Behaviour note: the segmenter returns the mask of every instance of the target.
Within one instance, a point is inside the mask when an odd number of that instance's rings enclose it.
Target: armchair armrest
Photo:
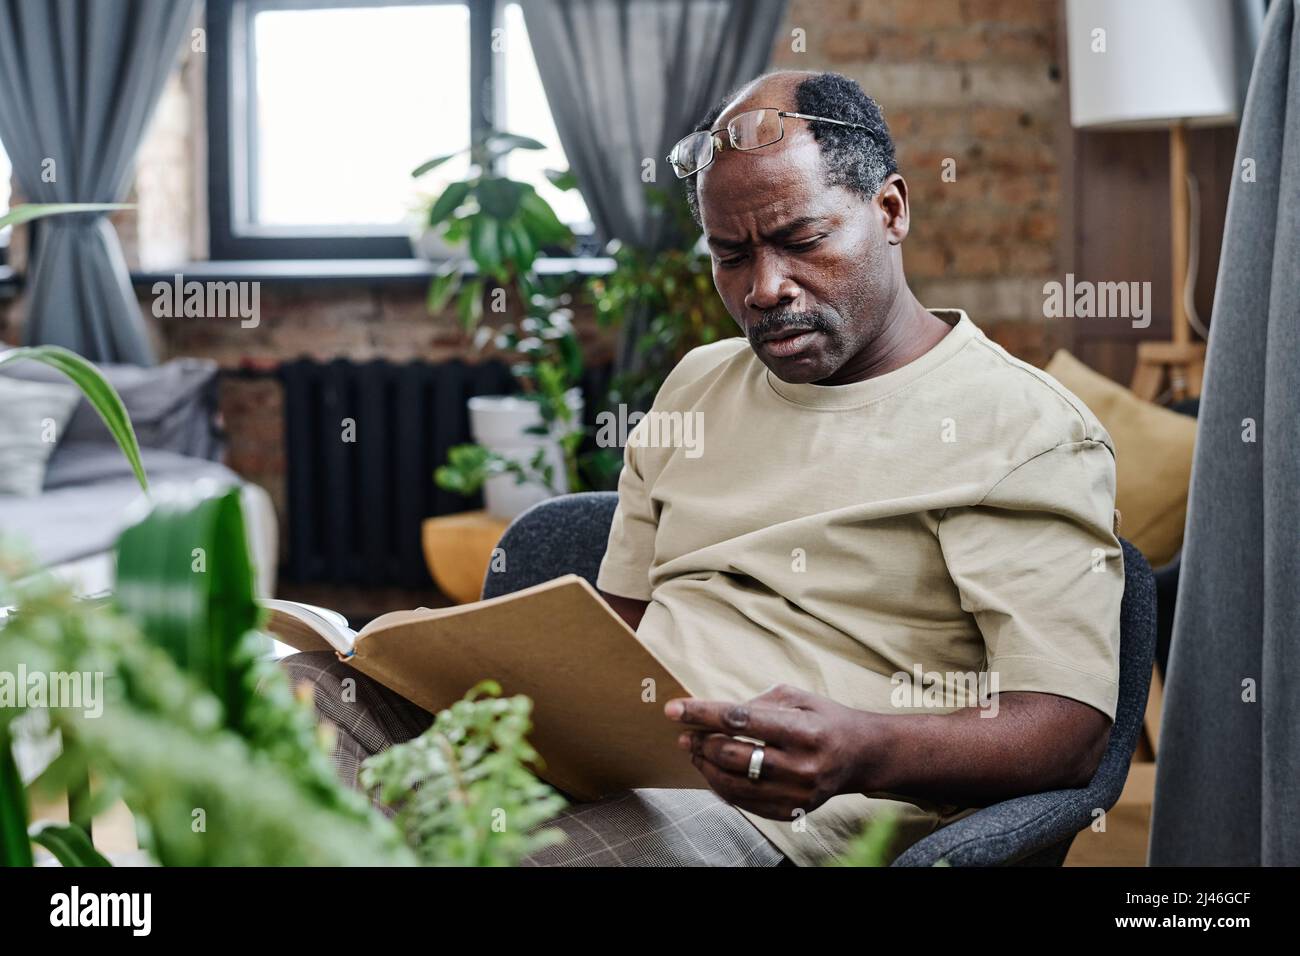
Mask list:
[[[1101,763],[1087,787],[1028,794],[985,807],[930,834],[901,853],[892,864],[898,866],[930,866],[942,859],[953,865],[1061,865],[1076,834],[1092,824],[1097,810],[1107,811],[1116,803],[1123,788],[1142,725],[1151,678],[1156,626],[1155,580],[1148,562],[1130,542],[1120,539],[1124,555],[1125,589],[1121,605],[1120,682],[1115,718]]]
[[[955,866],[995,866],[1012,864],[1059,865],[1068,851],[1070,842],[1076,833],[1091,824],[1093,809],[1086,789],[1050,791],[1018,797],[989,806],[942,828],[912,845],[893,861],[892,866],[932,866],[942,861]]]

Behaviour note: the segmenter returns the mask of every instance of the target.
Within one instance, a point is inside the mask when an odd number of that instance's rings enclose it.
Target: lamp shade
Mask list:
[[[1194,125],[1220,125],[1234,123],[1238,115],[1240,88],[1238,17],[1234,15],[1234,0],[1066,0],[1070,77],[1071,124],[1075,127],[1157,128],[1181,121]]]

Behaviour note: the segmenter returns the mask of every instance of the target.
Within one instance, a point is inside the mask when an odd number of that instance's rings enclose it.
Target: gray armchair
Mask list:
[[[1122,791],[1141,725],[1149,686],[1156,635],[1155,587],[1151,569],[1143,556],[1128,541],[1122,541],[1125,565],[1125,589],[1121,610],[1121,667],[1118,706],[1107,749],[1088,787],[1036,793],[993,804],[939,830],[909,847],[892,863],[896,866],[930,866],[942,859],[955,866],[1008,865],[1062,865],[1076,834],[1092,824],[1096,809],[1110,810]],[[508,556],[506,571],[488,572],[483,589],[484,599],[519,590],[568,573],[579,574],[594,585],[618,497],[612,492],[567,495],[541,502],[514,520],[499,543]]]

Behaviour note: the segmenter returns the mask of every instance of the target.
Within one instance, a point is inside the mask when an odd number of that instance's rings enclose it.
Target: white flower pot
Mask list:
[[[461,247],[452,248],[443,240],[441,229],[430,230],[420,222],[414,222],[410,225],[409,238],[414,257],[439,265],[443,264],[451,260],[466,260],[465,249]]]
[[[527,429],[543,424],[538,403],[514,396],[477,396],[469,399],[468,404],[472,439],[477,443],[505,457],[527,465],[541,447],[545,450],[545,460],[553,470],[553,483],[560,494],[568,493],[567,472],[559,439],[558,422],[550,435],[529,434]],[[514,475],[504,474],[488,479],[484,489],[486,510],[494,517],[509,521],[534,504],[552,496],[552,492],[539,482],[517,483]],[[574,414],[574,423],[581,421],[584,406],[580,390],[571,389],[566,399]]]

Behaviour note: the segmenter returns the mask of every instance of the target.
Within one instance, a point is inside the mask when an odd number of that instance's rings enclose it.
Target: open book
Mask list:
[[[675,741],[684,727],[663,715],[663,705],[670,699],[692,694],[637,638],[635,634],[582,577],[568,575],[528,589],[468,605],[390,612],[353,633],[341,616],[323,609],[280,601],[265,602],[271,613],[267,628],[282,641],[302,651],[332,650],[360,671],[433,714],[451,705],[482,679],[497,679],[505,695],[524,694],[534,701],[532,743],[544,762],[537,774],[578,801],[587,801],[635,787],[704,788],[705,782]]]

